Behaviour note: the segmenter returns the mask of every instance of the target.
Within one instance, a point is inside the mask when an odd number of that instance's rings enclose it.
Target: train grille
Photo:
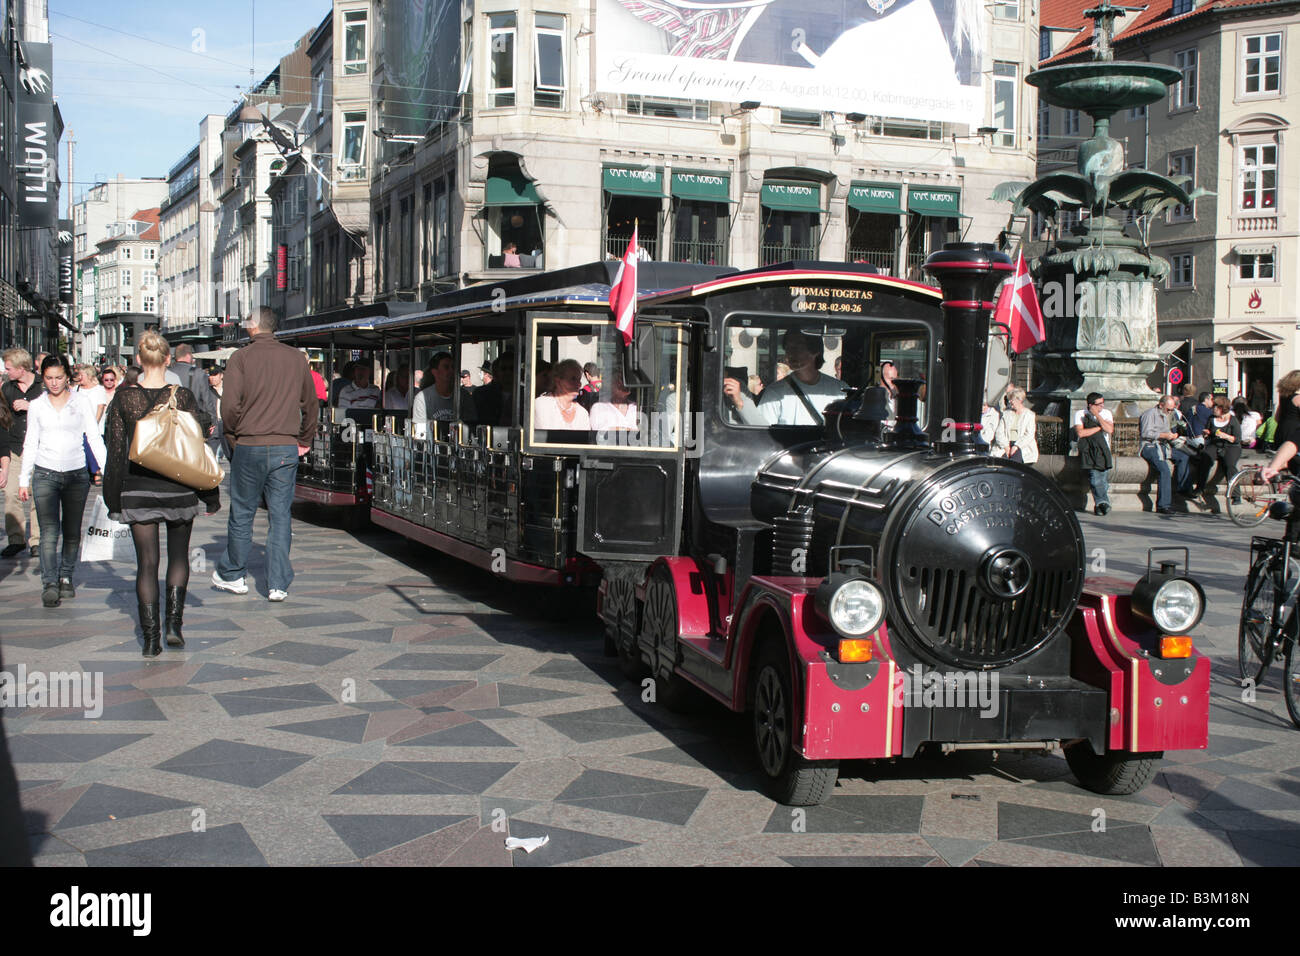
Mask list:
[[[911,567],[907,571],[903,597],[921,643],[942,660],[965,666],[1001,666],[1022,657],[1046,641],[1072,609],[1077,589],[1073,569],[1035,573],[1025,593],[1013,600],[997,599],[981,589],[973,572],[948,568]]]

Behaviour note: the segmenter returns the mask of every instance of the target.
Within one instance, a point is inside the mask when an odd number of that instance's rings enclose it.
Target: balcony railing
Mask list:
[[[605,239],[605,250],[608,257],[622,259],[626,251],[628,243],[631,237],[626,235],[621,237],[610,236]],[[646,254],[642,257],[654,260],[658,259],[658,242],[657,237],[638,235],[639,248]]]
[[[931,282],[930,278],[925,274],[922,268],[923,264],[928,257],[927,253],[910,251],[906,254],[905,265],[905,270],[901,278],[919,282]]]
[[[709,265],[727,265],[727,244],[723,240],[714,242],[681,240],[672,242],[670,259],[675,262],[691,263]]]
[[[898,259],[896,251],[891,249],[877,249],[850,247],[847,258],[850,263],[865,263],[875,266],[881,273],[895,277],[899,277],[897,269],[898,265]]]
[[[764,244],[760,246],[760,263],[764,266],[791,260],[811,260],[816,258],[816,247],[812,245]]]

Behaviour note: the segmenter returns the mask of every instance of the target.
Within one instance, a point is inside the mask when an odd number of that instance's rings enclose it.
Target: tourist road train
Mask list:
[[[625,345],[607,304],[616,261],[481,283],[416,304],[376,304],[282,329],[280,339],[322,353],[327,375],[349,358],[389,371],[444,365],[422,381],[441,390],[434,421],[410,423],[404,411],[332,410],[299,470],[299,499],[367,511],[373,523],[508,579],[565,589],[595,587],[609,655],[669,707],[701,693],[750,718],[754,747],[769,794],[790,805],[816,804],[831,795],[842,761],[912,757],[927,746],[941,750],[1061,750],[1080,784],[1099,793],[1132,793],[1147,783],[1164,751],[1207,746],[1210,660],[1195,648],[1205,594],[1187,572],[1186,552],[1153,556],[1137,582],[1086,576],[1084,537],[1070,504],[1053,482],[1026,465],[988,456],[976,436],[985,389],[992,297],[1012,266],[989,245],[951,244],[925,264],[939,288],[877,274],[867,265],[795,261],[752,270],[642,262],[634,339]],[[460,371],[493,371],[493,383],[462,391]],[[572,371],[589,363],[598,371],[580,394]],[[899,374],[892,390],[879,384],[884,362]]]

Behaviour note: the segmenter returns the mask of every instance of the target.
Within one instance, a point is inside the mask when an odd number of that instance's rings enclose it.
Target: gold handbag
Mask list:
[[[181,413],[176,404],[177,388],[172,385],[169,401],[156,407],[136,422],[129,452],[130,460],[162,476],[199,491],[209,490],[218,486],[225,476],[211,450],[204,441],[198,421],[191,413]]]

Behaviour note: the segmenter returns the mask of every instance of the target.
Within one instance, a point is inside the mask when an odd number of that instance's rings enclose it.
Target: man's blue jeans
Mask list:
[[[259,503],[265,495],[269,527],[266,552],[266,583],[268,590],[288,591],[294,575],[289,559],[291,540],[291,514],[298,458],[297,445],[277,446],[236,445],[231,462],[230,475],[230,505],[227,548],[217,565],[217,571],[222,580],[233,581],[244,577],[252,539],[252,526]]]
[[[33,472],[31,488],[41,533],[40,540],[41,577],[44,588],[56,584],[63,579],[71,580],[78,562],[82,533],[82,522],[90,485],[90,477],[85,467],[63,472],[54,471],[37,465]],[[61,533],[63,539],[61,561],[58,544]]]
[[[1159,449],[1150,445],[1141,448],[1140,455],[1156,470],[1158,477],[1158,488],[1157,509],[1170,509],[1171,501],[1171,471],[1169,461],[1161,458]]]
[[[1109,470],[1084,469],[1087,476],[1093,493],[1094,505],[1098,506],[1104,504],[1109,505]]]

